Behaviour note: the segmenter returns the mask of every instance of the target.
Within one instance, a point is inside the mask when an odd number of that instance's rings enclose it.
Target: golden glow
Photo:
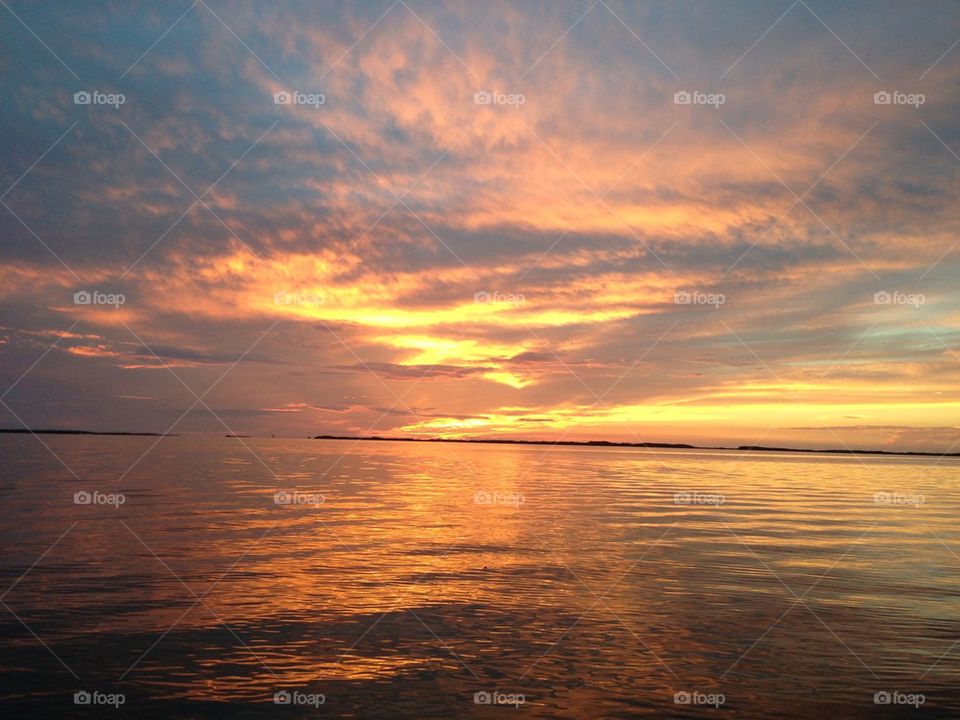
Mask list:
[[[642,431],[645,437],[650,431],[658,433],[669,427],[673,430],[674,438],[683,438],[683,434],[714,433],[729,426],[775,430],[812,425],[827,427],[852,426],[851,417],[869,418],[871,425],[895,427],[914,421],[948,427],[960,416],[960,400],[924,403],[913,402],[865,404],[850,404],[783,402],[701,405],[676,405],[668,402],[600,408],[589,405],[539,409],[503,408],[480,419],[466,421],[450,418],[411,423],[401,429],[405,432],[460,438],[498,435],[515,436],[541,430],[566,431],[577,429],[588,432],[588,437],[616,437],[625,441],[642,441],[647,439],[629,435]],[[583,439],[575,434],[568,439]]]

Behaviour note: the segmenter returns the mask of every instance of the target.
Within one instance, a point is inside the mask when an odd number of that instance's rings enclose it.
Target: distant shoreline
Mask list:
[[[714,450],[735,451],[780,452],[858,455],[920,456],[925,457],[960,457],[960,452],[952,453],[942,453],[919,451],[851,450],[845,449],[833,449],[821,450],[813,449],[743,445],[736,447],[708,446],[699,446],[681,443],[662,443],[644,442],[638,443],[603,441],[559,441],[537,440],[497,439],[413,438],[378,436],[351,436],[319,435],[312,439],[327,440],[380,441],[399,442],[427,442],[489,444],[567,446],[588,447],[643,448]]]
[[[913,457],[960,457],[960,452],[942,453],[919,451],[901,451],[846,449],[817,449],[746,445],[734,447],[716,446],[700,446],[684,443],[618,442],[599,440],[594,441],[493,439],[419,438],[382,436],[354,436],[318,435],[307,439],[326,440],[403,442],[481,444],[553,446],[633,448],[686,449],[728,451],[807,453],[820,454],[900,456]],[[173,433],[74,430],[68,429],[50,429],[0,428],[0,434],[72,435],[99,436],[180,437]],[[225,438],[250,438],[259,436],[228,434]],[[276,438],[281,439],[297,439],[293,438]]]
[[[44,429],[38,429],[16,428],[10,429],[0,428],[0,434],[33,434],[37,435],[46,434],[69,435],[93,435],[116,436],[140,436],[163,437],[177,437],[177,435],[168,433],[107,431],[103,432],[82,430]]]

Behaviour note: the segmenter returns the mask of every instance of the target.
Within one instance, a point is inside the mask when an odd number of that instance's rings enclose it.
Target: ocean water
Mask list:
[[[0,706],[8,717],[827,717],[960,717],[960,488],[957,459],[626,449],[223,438],[75,437],[0,436],[0,576]]]

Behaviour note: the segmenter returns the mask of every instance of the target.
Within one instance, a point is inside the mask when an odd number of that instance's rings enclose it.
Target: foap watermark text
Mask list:
[[[707,93],[699,91],[679,91],[674,94],[674,104],[679,105],[704,105],[713,107],[717,109],[726,102],[726,98],[724,94],[720,93]]]
[[[906,305],[918,308],[926,303],[926,298],[924,294],[914,293],[905,293],[897,291],[880,291],[874,294],[874,304],[879,305]]]
[[[525,498],[522,493],[514,492],[505,493],[496,491],[477,491],[474,495],[474,503],[478,505],[493,505],[513,507],[518,507],[525,502]]]
[[[900,493],[894,492],[876,492],[873,497],[874,505],[896,505],[919,506],[925,504],[925,496],[922,494]]]
[[[79,91],[74,94],[73,99],[74,104],[79,105],[104,105],[116,108],[125,103],[126,99],[124,94],[120,93],[106,93],[95,90],[93,91]]]
[[[326,100],[325,95],[321,93],[306,93],[298,91],[277,91],[273,95],[275,105],[283,105],[306,106],[317,108],[325,104]]]
[[[718,506],[724,504],[726,500],[725,495],[718,493],[704,493],[696,491],[685,491],[683,492],[675,492],[673,495],[673,502],[677,505],[703,505]]]
[[[325,502],[325,498],[323,494],[314,492],[303,492],[296,490],[279,490],[274,493],[274,504],[279,505],[304,506],[317,506],[321,505]]]
[[[879,105],[908,105],[917,108],[921,105],[925,104],[926,99],[924,94],[919,93],[906,93],[899,91],[879,91],[874,94],[874,104]]]
[[[75,493],[73,497],[74,504],[79,505],[110,506],[117,508],[125,503],[126,499],[124,493],[105,493],[98,491],[89,491],[83,490]]]
[[[518,293],[506,293],[498,291],[484,291],[479,291],[474,294],[474,302],[478,304],[520,304],[526,302],[524,294]]]
[[[326,698],[324,694],[320,693],[311,693],[298,690],[282,690],[274,693],[273,700],[274,704],[279,705],[305,706],[318,707],[326,703]]]
[[[718,708],[725,703],[726,697],[721,693],[707,693],[696,690],[691,691],[679,691],[674,694],[674,703],[678,705],[686,705],[709,706]]]
[[[501,105],[512,106],[516,108],[524,104],[526,100],[524,95],[520,93],[504,93],[496,91],[477,91],[473,97],[474,103],[478,105]]]
[[[720,293],[710,293],[698,291],[681,291],[674,292],[673,301],[675,305],[708,305],[717,308],[721,305],[725,304],[726,300],[725,295]]]
[[[75,292],[73,296],[73,301],[75,305],[107,305],[116,308],[126,303],[125,295],[121,293],[107,293],[97,290],[81,290]]]
[[[75,705],[111,706],[117,708],[121,705],[125,704],[125,695],[122,693],[106,693],[95,690],[92,691],[82,690],[74,693],[73,700]]]
[[[479,691],[475,693],[473,698],[474,704],[481,705],[494,705],[501,706],[510,705],[516,708],[525,703],[525,695],[518,693],[508,693],[497,690],[491,691]]]
[[[925,695],[921,693],[907,693],[897,690],[888,691],[882,690],[874,693],[874,704],[879,705],[908,705],[917,708],[925,703]]]

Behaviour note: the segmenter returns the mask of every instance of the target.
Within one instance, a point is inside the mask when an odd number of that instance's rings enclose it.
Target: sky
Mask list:
[[[444,2],[234,2],[178,0],[146,4],[4,0],[0,9],[0,275],[0,426],[10,427],[293,436],[324,434],[588,440],[944,451],[960,448],[960,213],[960,7],[954,2]]]

